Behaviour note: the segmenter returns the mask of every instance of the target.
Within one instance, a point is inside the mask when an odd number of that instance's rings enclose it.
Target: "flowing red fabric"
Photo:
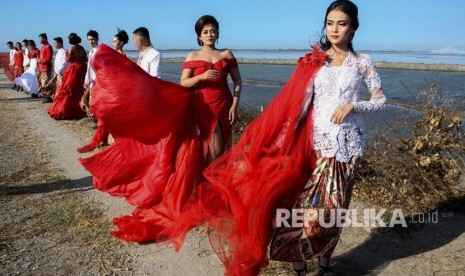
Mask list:
[[[115,196],[124,197],[132,205],[147,208],[157,206],[160,217],[159,223],[163,224],[161,220],[167,219],[167,224],[179,212],[200,178],[200,153],[193,107],[192,95],[193,91],[177,84],[165,81],[151,76],[129,59],[105,45],[101,45],[91,61],[96,74],[96,81],[92,91],[91,110],[98,120],[100,126],[108,130],[115,139],[115,143],[92,156],[78,161],[92,174],[95,188]]]
[[[82,153],[90,152],[91,151],[98,147],[100,143],[107,144],[108,144],[109,132],[102,126],[101,122],[97,122],[97,129],[93,136],[93,137],[90,143],[83,146],[77,149],[77,152]]]
[[[325,53],[314,47],[314,52],[300,59],[297,68],[285,86],[262,114],[248,126],[238,143],[203,171],[207,181],[197,186],[193,194],[185,204],[180,215],[170,224],[159,223],[160,214],[156,208],[136,210],[133,215],[115,219],[114,224],[119,228],[112,235],[125,240],[141,242],[170,240],[178,251],[181,247],[185,237],[192,228],[202,224],[207,226],[210,240],[216,253],[225,265],[227,275],[258,275],[268,262],[266,250],[274,232],[273,221],[277,208],[291,208],[310,176],[315,165],[315,157],[312,150],[312,137],[313,125],[311,112],[302,119],[302,111],[307,88],[318,70],[324,62]]]
[[[87,59],[85,51],[83,47],[79,45],[72,46],[67,55],[69,66],[63,71],[63,81],[59,91],[52,104],[47,110],[50,116],[51,117],[57,120],[66,119],[77,119],[84,118],[87,114],[80,108],[79,104],[84,92],[84,86],[85,75],[87,68],[86,63]]]
[[[0,61],[3,67],[4,73],[7,78],[11,80],[10,81],[14,82],[14,74],[12,69],[10,66],[10,58],[9,53],[1,53],[0,56]]]

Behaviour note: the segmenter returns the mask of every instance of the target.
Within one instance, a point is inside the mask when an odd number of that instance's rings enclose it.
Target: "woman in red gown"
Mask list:
[[[200,132],[200,143],[204,164],[208,165],[214,160],[218,158],[223,152],[232,146],[232,125],[237,118],[237,109],[239,101],[241,89],[241,78],[236,59],[231,51],[227,49],[217,49],[215,46],[219,37],[219,23],[213,16],[205,15],[198,19],[195,25],[195,30],[198,37],[197,42],[202,48],[201,50],[190,52],[184,63],[181,80],[181,85],[195,89],[194,100],[195,109]],[[229,73],[234,83],[234,96],[232,96],[228,86],[227,78]]]
[[[51,117],[57,120],[66,119],[79,119],[85,117],[86,113],[80,108],[79,103],[84,92],[83,86],[87,67],[87,55],[84,48],[80,45],[81,39],[77,34],[71,33],[68,38],[71,46],[67,53],[67,60],[69,65],[65,70],[63,74],[63,81],[59,91],[54,100],[52,105],[48,108],[48,112]]]
[[[14,78],[20,77],[24,72],[23,62],[24,60],[24,52],[22,49],[22,44],[19,42],[17,42],[15,46],[16,50],[15,54],[14,55]],[[17,85],[16,88],[17,91],[19,91],[23,89],[21,86]]]
[[[189,100],[195,111],[185,117],[179,117],[179,120],[191,120],[190,125],[184,124],[188,134],[181,134],[189,137],[190,133],[199,131],[199,135],[200,153],[198,157],[201,161],[190,166],[198,166],[196,174],[200,176],[203,169],[209,163],[215,159],[226,149],[230,148],[232,143],[232,130],[231,125],[236,119],[241,86],[241,80],[236,60],[230,50],[219,50],[214,47],[218,37],[219,24],[213,16],[203,16],[197,21],[195,29],[198,35],[199,45],[203,45],[202,50],[190,53],[183,67],[181,85],[185,87],[180,93],[189,92]],[[141,208],[150,208],[162,202],[163,194],[169,193],[165,189],[172,189],[168,186],[169,181],[173,181],[171,174],[178,157],[172,156],[179,150],[172,144],[174,140],[168,137],[159,137],[156,147],[152,145],[144,144],[140,146],[152,148],[145,150],[153,155],[151,162],[156,164],[147,164],[148,168],[142,166],[136,169],[129,166],[121,169],[116,176],[108,174],[108,169],[100,162],[92,162],[98,158],[80,160],[94,176],[94,186],[98,189],[116,196],[125,197],[129,203]],[[101,99],[92,104],[92,111],[105,107],[101,104],[105,98],[104,94],[115,92],[107,97],[113,97],[112,103],[116,102],[116,94],[120,93],[127,95],[121,88],[130,82],[131,99],[136,99],[139,90],[149,107],[152,103],[147,98],[147,93],[155,93],[153,102],[161,102],[157,97],[166,86],[150,78],[145,74],[133,76],[130,72],[136,74],[141,70],[134,70],[132,64],[125,63],[123,57],[117,58],[105,45],[103,52],[106,57],[113,59],[105,61],[109,66],[121,62],[121,67],[129,73],[122,75],[120,80],[113,80],[110,87],[106,86],[107,81],[101,82],[99,88],[104,88],[105,92],[97,89],[95,98]],[[187,198],[198,181],[198,176],[191,179],[182,179],[181,183],[189,182],[185,187],[191,187],[186,194],[180,196]],[[111,67],[101,68],[98,77],[103,76],[106,80],[115,75]],[[79,152],[93,150],[98,144],[98,139],[96,135],[92,143],[78,149]],[[228,87],[227,80],[228,73],[232,76],[235,85],[234,99]],[[136,129],[136,124],[133,124],[123,135],[128,135]],[[156,116],[173,117],[173,111],[168,114],[157,113],[154,109]],[[101,54],[98,62],[94,62],[94,68],[105,57]],[[161,125],[152,125],[147,128],[161,128]],[[149,92],[152,88],[148,83],[153,83],[154,92]],[[129,159],[140,159],[149,157],[133,157]],[[141,106],[141,102],[135,102],[134,106]],[[137,113],[132,106],[131,113]],[[169,159],[165,159],[165,155],[169,155]],[[174,139],[181,141],[179,136]],[[99,122],[105,122],[98,117]],[[172,89],[179,89],[178,85]],[[142,120],[136,116],[135,120]],[[108,128],[113,137],[113,132]],[[107,72],[104,77],[103,71]],[[188,89],[192,87],[196,90]]]

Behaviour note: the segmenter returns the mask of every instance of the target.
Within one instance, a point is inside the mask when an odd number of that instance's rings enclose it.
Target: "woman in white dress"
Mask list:
[[[23,87],[25,92],[31,95],[31,97],[37,98],[38,96],[39,87],[37,79],[37,64],[38,64],[37,60],[40,55],[40,51],[36,48],[36,44],[33,40],[29,40],[27,45],[29,52],[29,57],[30,61],[29,68],[19,77],[15,78],[15,84]]]

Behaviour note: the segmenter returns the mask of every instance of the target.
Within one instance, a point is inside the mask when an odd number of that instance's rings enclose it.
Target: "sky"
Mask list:
[[[65,41],[70,32],[76,32],[83,40],[82,45],[88,49],[85,33],[92,28],[100,34],[100,42],[110,44],[113,37],[117,32],[117,27],[126,30],[131,38],[133,30],[144,25],[149,29],[153,45],[159,49],[198,49],[193,25],[200,16],[207,14],[215,16],[220,24],[219,48],[242,49],[306,49],[315,42],[322,28],[326,9],[332,1],[328,0],[180,0],[140,0],[136,1],[106,0],[20,0],[0,0],[1,13],[0,20],[0,52],[7,51],[6,42],[10,40],[16,42],[25,39],[33,39],[38,43],[38,34],[46,32],[51,42],[54,37],[61,36]],[[465,54],[465,0],[353,0],[358,5],[360,26],[353,41],[355,50],[392,51],[438,51],[445,50]],[[131,39],[124,49],[129,50],[135,49]]]

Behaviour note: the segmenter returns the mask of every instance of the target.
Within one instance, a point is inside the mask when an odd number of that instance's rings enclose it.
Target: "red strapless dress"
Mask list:
[[[202,74],[208,70],[215,70],[219,71],[220,77],[215,80],[208,80],[199,82],[195,88],[194,103],[197,120],[200,131],[200,145],[204,160],[208,152],[209,145],[212,140],[212,135],[216,127],[219,126],[221,131],[225,151],[232,146],[232,127],[229,121],[229,111],[233,103],[233,99],[227,81],[227,77],[231,68],[237,68],[238,64],[235,58],[224,58],[214,63],[201,60],[186,61],[183,65],[183,69],[193,69],[193,77]]]
[[[80,45],[73,45],[67,53],[67,59],[70,65],[63,71],[63,81],[59,91],[52,104],[48,109],[48,112],[51,117],[57,120],[66,119],[77,119],[84,118],[87,114],[80,108],[79,104],[84,92],[84,84],[87,67],[87,55],[84,48]]]

